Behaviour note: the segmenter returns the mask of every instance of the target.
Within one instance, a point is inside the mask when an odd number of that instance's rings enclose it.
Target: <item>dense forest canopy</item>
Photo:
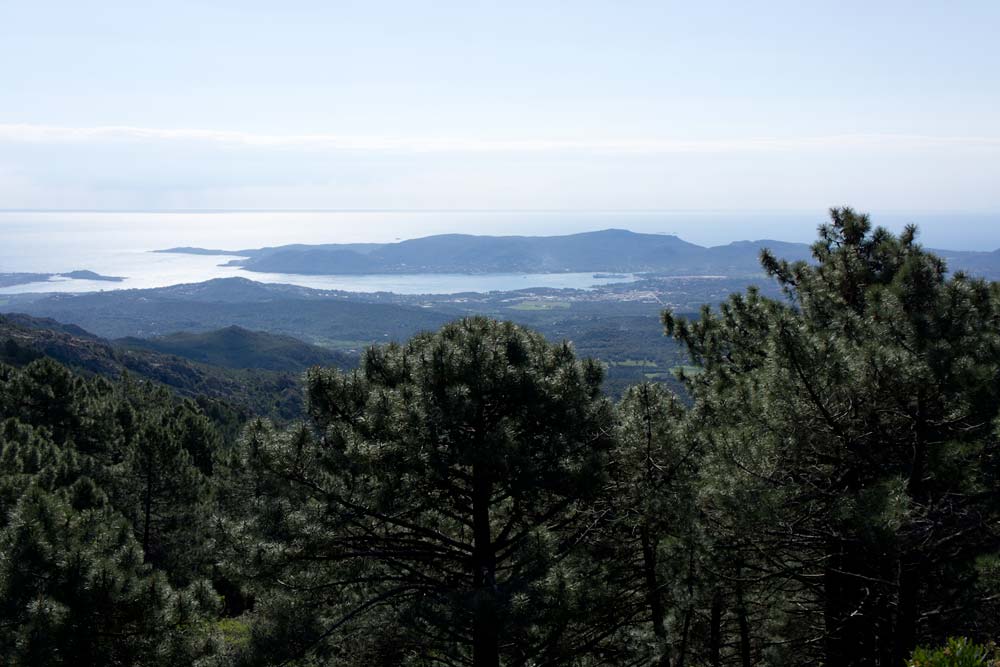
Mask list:
[[[912,228],[895,237],[850,209],[836,209],[812,249],[812,262],[789,262],[763,252],[762,266],[785,293],[773,299],[752,288],[693,318],[663,312],[663,327],[691,357],[681,396],[660,384],[636,383],[616,403],[600,391],[606,368],[519,325],[480,317],[463,318],[403,343],[369,348],[358,368],[314,367],[304,377],[305,404],[297,419],[275,420],[226,406],[223,397],[199,401],[127,372],[82,375],[43,355],[10,352],[0,364],[0,662],[12,665],[277,665],[670,666],[987,664],[990,640],[1000,633],[1000,286],[948,270],[943,260],[919,247]]]

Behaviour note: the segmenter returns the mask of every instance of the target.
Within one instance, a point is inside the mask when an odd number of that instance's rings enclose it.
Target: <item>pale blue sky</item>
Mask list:
[[[188,2],[0,1],[0,208],[610,208],[614,209],[819,210],[842,203],[876,211],[1000,212],[1000,2],[505,2]]]

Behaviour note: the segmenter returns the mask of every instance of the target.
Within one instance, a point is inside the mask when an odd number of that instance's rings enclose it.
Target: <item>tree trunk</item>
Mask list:
[[[918,599],[919,576],[916,568],[910,564],[902,563],[898,581],[898,610],[893,635],[893,641],[892,662],[896,665],[903,665],[916,647],[916,627],[919,614]]]
[[[841,649],[840,607],[842,595],[838,570],[840,566],[839,553],[828,547],[823,573],[823,601],[824,623],[824,664],[831,665],[839,664]]]
[[[740,649],[741,667],[752,667],[752,658],[749,622],[742,589],[742,582],[738,582],[736,591],[737,597],[737,612],[739,628]],[[737,578],[741,576],[740,570],[737,570]]]
[[[721,590],[717,588],[714,592],[711,610],[710,631],[710,663],[711,667],[721,667],[721,647],[723,599]]]
[[[492,540],[489,509],[492,492],[492,484],[479,465],[473,465],[473,556],[474,580],[473,663],[474,667],[499,667],[499,635],[495,578],[496,570],[496,557]]]
[[[873,598],[869,574],[877,575],[879,571],[856,545],[841,540],[833,540],[833,544],[828,549],[823,578],[824,589],[825,657],[824,664],[848,667],[859,667],[879,664],[878,636],[881,606]]]
[[[148,472],[146,481],[143,504],[144,514],[143,537],[143,563],[149,563],[151,534],[151,517],[152,495],[152,474]]]
[[[690,634],[690,630],[693,613],[693,608],[689,605],[686,609],[682,628],[682,632],[680,646],[677,653],[677,660],[676,667],[685,667],[686,659]]]
[[[641,541],[643,557],[643,569],[646,588],[646,596],[654,632],[660,653],[657,663],[658,667],[670,667],[670,647],[668,643],[665,621],[665,613],[657,573],[657,546],[651,532],[648,519],[645,519],[641,526]],[[650,493],[655,492],[656,485],[655,481],[656,477],[653,455],[652,404],[648,386],[644,384],[640,388],[641,393],[645,431],[646,463],[646,483]]]
[[[688,603],[685,611],[681,634],[681,638],[676,667],[684,667],[686,660],[690,636],[691,623],[694,612],[694,566],[695,550],[692,544],[688,543],[688,549],[689,553],[687,573],[687,585]]]
[[[648,523],[643,523],[640,533],[643,557],[643,568],[646,587],[646,597],[650,612],[654,635],[660,648],[660,657],[657,663],[660,667],[670,667],[670,658],[665,621],[665,612],[660,593],[656,568],[657,564],[656,547],[653,542]]]
[[[920,559],[921,554],[918,549],[915,561],[904,552],[898,556],[897,603],[897,612],[893,627],[892,662],[896,665],[903,664],[915,648],[917,640],[917,625],[920,613],[919,587],[921,566]],[[922,393],[917,396],[917,412],[915,420],[913,450],[910,473],[907,484],[907,493],[913,503],[925,507],[929,502],[925,477],[927,473],[927,426],[924,401]]]

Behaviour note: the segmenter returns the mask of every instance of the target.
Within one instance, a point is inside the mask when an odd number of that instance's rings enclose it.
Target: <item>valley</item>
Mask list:
[[[539,289],[481,294],[429,295],[365,294],[315,290],[295,286],[258,283],[240,277],[157,289],[110,291],[90,294],[14,295],[0,303],[0,312],[19,313],[73,325],[132,350],[152,351],[225,366],[234,358],[252,360],[258,368],[298,372],[310,364],[356,363],[361,352],[370,345],[404,341],[419,332],[437,329],[447,322],[470,315],[482,315],[515,321],[537,330],[553,341],[569,340],[581,356],[595,357],[607,367],[606,391],[617,396],[629,385],[648,377],[674,384],[671,369],[681,363],[677,346],[663,336],[659,313],[667,306],[683,312],[696,312],[703,303],[716,303],[747,283],[719,278],[652,279],[589,290]],[[257,352],[276,347],[282,348],[281,361],[273,364]],[[271,338],[251,342],[233,332],[258,332]],[[290,352],[296,344],[312,347]]]

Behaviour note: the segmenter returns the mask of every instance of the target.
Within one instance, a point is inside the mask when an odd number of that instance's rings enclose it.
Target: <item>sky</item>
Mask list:
[[[0,209],[484,209],[821,211],[838,204],[876,212],[1000,213],[1000,1],[940,2],[698,2],[586,1],[267,2],[206,0],[158,2],[0,0]]]

